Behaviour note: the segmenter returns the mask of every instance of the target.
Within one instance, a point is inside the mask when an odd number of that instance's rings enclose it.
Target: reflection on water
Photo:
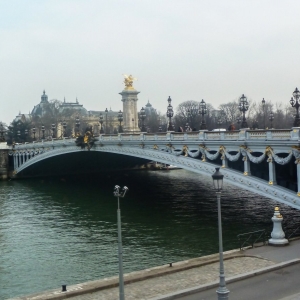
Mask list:
[[[218,252],[217,211],[216,196],[212,188],[211,178],[202,176],[183,170],[130,172],[119,174],[110,174],[78,180],[74,178],[69,178],[0,182],[0,299],[6,299],[14,296],[27,294],[60,287],[62,283],[73,284],[118,274],[116,209],[118,201],[113,196],[114,184],[129,186],[129,191],[121,202],[124,272],[130,272],[168,263]],[[237,248],[236,234],[266,228],[272,230],[271,219],[274,207],[273,201],[227,185],[222,193],[222,210],[224,250]],[[293,227],[299,214],[297,210],[281,205],[283,215]]]

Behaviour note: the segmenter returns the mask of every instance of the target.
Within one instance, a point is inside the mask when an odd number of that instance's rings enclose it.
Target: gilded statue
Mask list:
[[[135,78],[131,75],[129,75],[123,74],[124,78],[125,90],[134,90],[133,83],[134,80],[137,80],[137,78]]]

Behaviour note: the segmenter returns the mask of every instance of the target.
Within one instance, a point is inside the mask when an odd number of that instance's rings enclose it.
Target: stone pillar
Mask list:
[[[289,243],[287,239],[285,239],[285,234],[282,229],[282,224],[283,218],[281,214],[280,213],[279,207],[275,207],[274,216],[272,217],[273,225],[273,230],[271,234],[272,239],[269,239],[269,245],[280,246],[284,246],[288,244]]]
[[[223,153],[221,157],[222,161],[222,168],[228,168],[228,160],[225,154]]]
[[[242,160],[244,161],[244,175],[246,176],[250,175],[249,176],[251,175],[250,162],[247,156],[248,155],[245,155]]]
[[[8,178],[8,150],[0,150],[0,180],[7,180]]]
[[[138,100],[137,95],[141,92],[139,92],[134,89],[125,89],[120,93],[118,94],[122,95],[123,109],[123,131],[128,133],[133,132],[140,132],[140,130],[138,126],[138,122],[137,103]]]
[[[271,185],[275,185],[277,184],[276,179],[275,163],[272,157],[270,155],[268,159],[269,160],[267,160],[269,164],[269,184]]]

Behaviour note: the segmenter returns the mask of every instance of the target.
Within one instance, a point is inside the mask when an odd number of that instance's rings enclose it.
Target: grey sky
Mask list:
[[[156,0],[25,0],[0,0],[0,35],[1,39],[0,56],[1,86],[0,90],[1,108],[0,119],[8,123],[20,112],[27,113],[39,102],[44,88],[50,99],[73,101],[78,97],[79,102],[88,110],[103,110],[110,107],[114,110],[122,109],[121,96],[117,94],[123,89],[123,73],[133,75],[139,79],[134,85],[139,92],[139,109],[147,103],[148,98],[153,106],[164,113],[167,106],[167,97],[171,96],[175,109],[181,101],[203,99],[217,108],[219,104],[233,100],[244,93],[253,100],[260,101],[263,97],[274,102],[288,102],[295,87],[300,87],[299,69],[300,53],[300,19],[298,15],[300,8],[300,1],[252,0],[246,1]]]

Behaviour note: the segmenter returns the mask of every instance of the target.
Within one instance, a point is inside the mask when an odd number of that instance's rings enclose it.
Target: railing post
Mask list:
[[[272,140],[272,131],[268,131],[270,130],[266,131],[266,139],[268,140]]]
[[[291,139],[294,140],[299,140],[300,128],[298,127],[293,127],[291,131]]]
[[[204,130],[200,130],[199,133],[199,140],[205,140],[206,138],[206,132]]]
[[[246,131],[244,130],[240,130],[239,133],[239,140],[245,140],[246,138]]]
[[[166,135],[166,140],[171,140],[172,139],[171,132],[167,132]]]

